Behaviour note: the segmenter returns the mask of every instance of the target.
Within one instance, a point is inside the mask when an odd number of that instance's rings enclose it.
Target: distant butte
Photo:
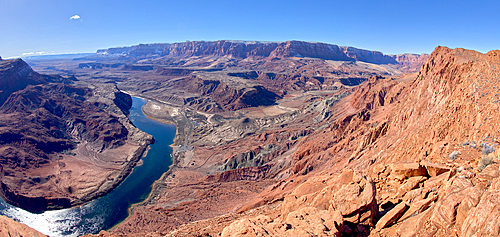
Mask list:
[[[411,54],[385,55],[381,52],[365,50],[346,46],[339,46],[331,44],[312,42],[295,41],[279,42],[239,41],[219,40],[221,41],[189,41],[181,43],[172,43],[142,44],[134,46],[104,49],[97,51],[96,55],[86,57],[91,58],[133,57],[138,58],[157,57],[166,59],[169,58],[182,58],[210,56],[217,57],[228,57],[244,59],[249,58],[267,58],[268,60],[275,59],[292,57],[307,58],[316,58],[325,60],[342,61],[357,61],[376,64],[390,64],[407,66],[407,72],[418,70],[418,63],[422,64],[428,56],[427,54]],[[411,65],[417,66],[417,68],[409,66]]]

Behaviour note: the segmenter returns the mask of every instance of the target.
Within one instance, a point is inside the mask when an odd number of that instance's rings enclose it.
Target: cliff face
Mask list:
[[[315,43],[296,41],[289,41],[279,44],[278,47],[269,55],[272,57],[305,57],[318,58],[327,60],[344,61],[359,61],[378,64],[396,64],[399,63],[390,56],[385,55],[377,51],[371,51],[359,49],[352,47],[346,47],[322,43]]]
[[[152,55],[178,57],[207,56],[232,56],[240,58],[245,58],[251,56],[267,57],[270,53],[277,45],[279,43],[267,43],[255,42],[251,43],[221,40],[213,42],[201,41],[188,42],[168,44],[143,44],[135,46],[118,48],[113,48],[102,50],[98,50],[96,54],[105,55],[119,55],[137,57],[151,56]]]
[[[330,44],[298,41],[276,42],[252,42],[230,41],[223,40],[214,42],[204,41],[200,41],[166,44],[154,44],[140,45],[128,47],[106,49],[97,51],[98,55],[113,56],[111,55],[137,57],[155,56],[164,57],[182,57],[205,56],[228,56],[236,58],[246,58],[250,57],[267,58],[304,57],[317,58],[326,60],[347,61],[359,61],[377,64],[398,64],[404,61],[402,56],[395,56],[385,55],[380,52],[359,49],[352,47],[339,46]],[[402,58],[399,62],[397,58]]]
[[[27,85],[35,85],[44,83],[48,82],[41,75],[33,71],[29,65],[20,59],[16,59],[14,60],[4,60],[0,61],[0,78],[3,80],[0,80],[0,105],[4,103],[6,99],[10,96],[10,94],[18,90],[24,89]]]

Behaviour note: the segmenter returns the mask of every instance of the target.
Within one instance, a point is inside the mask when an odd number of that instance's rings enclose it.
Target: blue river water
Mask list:
[[[159,179],[163,173],[167,171],[172,162],[171,156],[172,151],[169,145],[173,143],[176,129],[174,125],[167,125],[147,118],[142,112],[142,106],[147,102],[141,98],[133,97],[133,105],[130,111],[130,117],[134,125],[143,131],[154,136],[156,142],[151,145],[149,150],[143,160],[143,164],[134,168],[133,172],[115,189],[108,194],[84,205],[67,209],[52,211],[48,211],[38,214],[31,213],[17,207],[11,205],[0,199],[0,214],[11,218],[27,225],[49,236],[76,236],[91,233],[97,233],[101,230],[105,230],[110,228],[122,221],[128,216],[128,209],[131,205],[142,201],[148,196],[151,191],[151,187],[155,180]]]

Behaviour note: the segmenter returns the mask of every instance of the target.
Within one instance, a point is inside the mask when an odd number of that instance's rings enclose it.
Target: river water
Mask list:
[[[133,105],[130,111],[130,117],[135,126],[147,133],[153,135],[155,139],[155,143],[151,145],[147,154],[143,159],[143,165],[135,167],[133,171],[118,187],[108,194],[82,206],[66,209],[53,211],[49,211],[39,214],[34,214],[17,207],[11,205],[0,199],[0,214],[11,218],[27,225],[47,235],[54,236],[76,236],[91,233],[97,233],[101,230],[105,230],[110,228],[122,221],[128,216],[128,208],[133,204],[143,201],[150,193],[153,182],[159,179],[163,173],[167,171],[172,161],[171,157],[172,151],[169,145],[172,144],[175,134],[175,125],[167,125],[147,118],[142,112],[141,108],[147,102],[141,98],[133,97]]]

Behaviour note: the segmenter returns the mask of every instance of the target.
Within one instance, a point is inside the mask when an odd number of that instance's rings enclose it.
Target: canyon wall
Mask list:
[[[222,40],[220,41],[200,41],[166,44],[143,44],[134,46],[126,47],[103,49],[97,51],[97,55],[108,56],[119,56],[142,57],[150,56],[169,57],[217,56],[230,56],[236,58],[258,57],[263,58],[305,57],[339,61],[358,61],[379,64],[407,64],[408,59],[414,55],[384,55],[382,52],[359,49],[353,47],[339,46],[331,44],[299,41],[276,42],[232,41]]]

